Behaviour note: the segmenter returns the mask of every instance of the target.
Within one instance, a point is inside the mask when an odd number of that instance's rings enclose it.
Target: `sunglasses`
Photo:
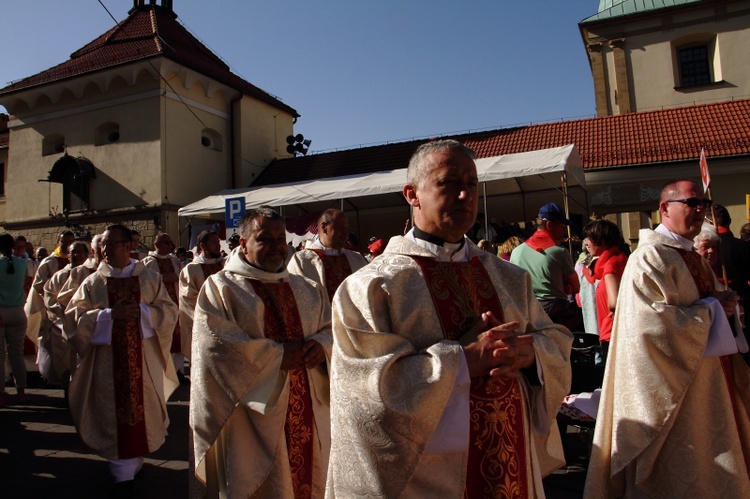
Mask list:
[[[668,200],[665,202],[670,203],[677,202],[682,203],[693,209],[700,207],[707,209],[712,206],[712,200],[708,199],[703,199],[695,197],[684,199],[680,199]]]

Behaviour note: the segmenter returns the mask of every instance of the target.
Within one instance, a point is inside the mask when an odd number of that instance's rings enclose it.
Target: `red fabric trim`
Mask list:
[[[516,379],[486,379],[482,377],[471,378],[470,403],[470,435],[467,468],[467,475],[464,498],[482,497],[528,498],[525,430],[520,385]],[[412,256],[423,273],[442,327],[444,338],[457,340],[477,322],[484,311],[491,311],[500,322],[504,321],[503,310],[493,284],[479,258],[475,257],[468,262],[438,262],[433,258]]]
[[[332,302],[335,292],[340,285],[352,272],[349,262],[345,254],[337,255],[327,255],[321,250],[311,250],[322,260],[324,271],[325,284],[330,302]]]
[[[165,275],[169,274],[176,275],[171,259],[167,258],[155,258],[161,275]],[[173,353],[180,353],[182,349],[181,344],[179,320],[175,324],[170,352]],[[176,289],[174,285],[165,285],[165,287],[174,304],[179,305],[179,300]]]
[[[143,388],[143,356],[140,326],[140,318],[130,320],[114,320],[111,344],[115,402],[118,454],[118,459],[128,459],[143,456],[150,452],[148,445],[145,418]],[[111,306],[123,300],[132,300],[140,304],[140,286],[138,276],[127,278],[110,278],[106,280],[108,302]]]
[[[307,373],[305,368],[289,369],[290,386],[288,406],[285,424],[285,435],[293,485],[294,499],[310,498],[312,494],[313,439],[314,417]],[[252,278],[251,285],[264,304],[264,336],[279,343],[304,342],[304,333],[298,307],[292,290],[288,283],[264,283]]]
[[[679,253],[686,265],[693,279],[701,299],[706,298],[714,289],[710,276],[706,275],[702,262],[703,257],[694,251],[687,251],[680,248],[673,248]]]
[[[543,251],[551,247],[556,245],[555,241],[546,231],[542,230],[538,230],[524,242],[533,249],[537,251]]]

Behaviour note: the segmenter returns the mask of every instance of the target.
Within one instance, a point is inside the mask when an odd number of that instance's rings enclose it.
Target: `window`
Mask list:
[[[42,155],[44,156],[63,153],[65,150],[65,139],[64,135],[60,134],[52,134],[47,136],[43,139],[42,146]]]
[[[108,122],[100,125],[96,128],[95,139],[95,145],[99,146],[118,142],[120,139],[119,125],[116,123]]]
[[[680,83],[682,87],[706,84],[712,82],[709,61],[709,51],[707,45],[700,45],[700,46],[679,49]]]
[[[202,147],[213,150],[218,151],[222,151],[222,140],[220,134],[214,130],[210,129],[204,129],[201,133],[201,137],[200,142]]]
[[[62,184],[63,188],[63,212],[66,213],[78,211],[84,211],[90,209],[90,180],[95,179],[95,167],[89,160],[83,157],[74,158],[66,153],[59,159],[54,164],[49,173],[48,181]]]

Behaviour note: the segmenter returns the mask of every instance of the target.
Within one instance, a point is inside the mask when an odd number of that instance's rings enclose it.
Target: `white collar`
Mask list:
[[[309,247],[305,249],[322,249],[325,255],[337,256],[343,254],[344,254],[344,249],[336,249],[328,247],[321,242],[318,236],[316,237]]]
[[[129,265],[121,269],[115,268],[108,264],[103,262],[99,265],[102,266],[108,267],[110,276],[114,278],[126,278],[131,277],[135,268],[135,264],[136,262],[131,258]]]
[[[459,242],[457,243],[445,243],[441,246],[431,242],[415,237],[413,227],[404,237],[433,254],[439,262],[465,262],[469,260],[468,251],[469,244]]]
[[[654,231],[674,240],[680,248],[686,251],[693,251],[694,247],[694,241],[683,237],[678,234],[673,232],[664,225],[660,223]]]

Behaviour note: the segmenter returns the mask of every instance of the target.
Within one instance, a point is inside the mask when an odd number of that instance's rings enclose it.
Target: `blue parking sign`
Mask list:
[[[240,220],[245,213],[245,197],[239,197],[237,198],[227,198],[225,201],[225,220],[227,229],[235,229],[239,227]]]

